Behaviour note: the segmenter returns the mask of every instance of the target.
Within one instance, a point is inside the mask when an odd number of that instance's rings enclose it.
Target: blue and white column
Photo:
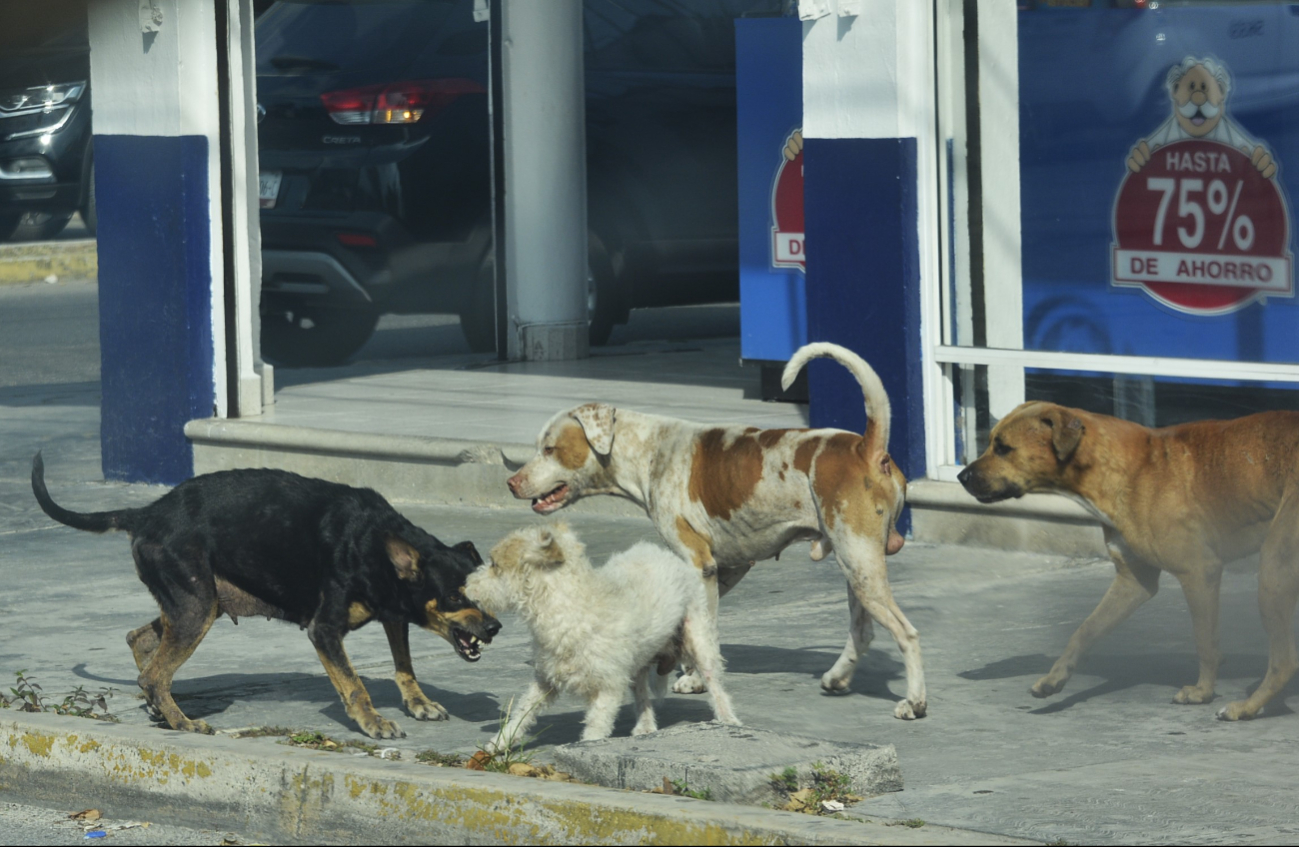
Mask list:
[[[832,341],[856,351],[876,369],[890,395],[893,413],[890,453],[909,479],[926,476],[925,371],[928,352],[922,341],[922,300],[936,262],[934,184],[932,11],[929,4],[903,0],[800,0],[799,9],[803,23],[804,193],[809,341]],[[864,432],[865,418],[860,388],[842,366],[822,360],[810,368],[811,425]]]
[[[105,478],[175,484],[193,474],[192,450],[182,431],[188,420],[228,415],[231,396],[260,400],[260,391],[242,390],[243,369],[255,376],[255,284],[250,278],[249,254],[256,251],[256,218],[237,208],[231,219],[242,226],[239,248],[237,309],[230,339],[241,354],[231,360],[240,372],[232,382],[227,379],[227,273],[221,207],[220,98],[230,87],[218,74],[220,24],[239,29],[241,12],[251,21],[251,3],[243,0],[92,0],[89,7],[98,236],[102,389],[101,438]],[[244,52],[238,42],[229,55],[242,71]],[[247,180],[240,146],[237,177]],[[239,102],[247,87],[236,87]]]

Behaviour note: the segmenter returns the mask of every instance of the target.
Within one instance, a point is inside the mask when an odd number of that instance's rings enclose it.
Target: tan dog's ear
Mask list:
[[[419,552],[407,542],[392,536],[385,538],[385,546],[387,553],[397,572],[399,578],[409,581],[416,579],[419,574]]]
[[[588,403],[573,410],[570,415],[582,426],[586,439],[597,455],[608,456],[611,452],[614,435],[615,408],[606,403]]]
[[[1062,463],[1067,462],[1072,456],[1077,448],[1085,429],[1080,419],[1066,410],[1061,408],[1053,409],[1041,419],[1052,429],[1052,445],[1058,461]]]

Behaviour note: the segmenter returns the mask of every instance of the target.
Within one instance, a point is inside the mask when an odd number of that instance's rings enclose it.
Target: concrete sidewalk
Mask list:
[[[1280,697],[1259,721],[1219,724],[1212,711],[1257,684],[1267,660],[1255,599],[1256,578],[1248,565],[1229,571],[1223,584],[1223,669],[1216,706],[1174,706],[1168,701],[1197,672],[1188,614],[1174,583],[1098,646],[1063,694],[1044,702],[1026,693],[1105,590],[1113,571],[1105,562],[912,543],[892,560],[891,578],[899,603],[921,632],[930,694],[930,717],[906,724],[891,717],[892,704],[904,690],[899,653],[882,631],[847,696],[824,696],[816,683],[843,643],[847,618],[843,580],[831,561],[812,563],[801,547],[756,568],[721,605],[720,628],[736,709],[748,726],[841,741],[896,745],[906,790],[866,800],[849,812],[1046,841],[1081,843],[1299,843],[1292,761],[1299,723]],[[0,412],[0,572],[5,573],[0,674],[26,669],[56,698],[77,686],[117,688],[111,702],[124,727],[168,741],[175,735],[150,728],[133,684],[136,672],[122,636],[157,613],[132,571],[125,537],[83,534],[54,524],[38,511],[27,484],[32,452],[44,448],[48,483],[57,499],[76,509],[102,509],[148,502],[162,489],[87,481],[99,479],[96,393],[91,385],[7,396]],[[179,675],[175,688],[182,708],[221,729],[267,724],[320,731],[340,740],[358,739],[303,632],[281,624],[246,619],[236,628],[223,618]],[[505,630],[477,665],[466,664],[433,636],[415,637],[415,668],[426,690],[453,714],[446,724],[420,723],[403,714],[382,631],[368,627],[348,638],[348,648],[379,709],[410,734],[396,745],[408,760],[421,749],[470,754],[496,730],[500,713],[530,678],[526,632],[507,618]],[[507,531],[538,519],[522,505],[495,509],[402,504],[401,509],[446,541],[469,538],[484,550]],[[645,518],[576,513],[567,516],[598,559],[655,533]],[[562,699],[541,722],[535,753],[544,762],[548,747],[578,738],[582,705]],[[710,717],[704,698],[669,695],[660,710],[661,726]],[[628,707],[615,732],[630,730]]]

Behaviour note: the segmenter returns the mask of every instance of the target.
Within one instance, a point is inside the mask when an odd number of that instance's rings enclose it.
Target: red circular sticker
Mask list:
[[[792,160],[783,159],[776,173],[772,191],[773,242],[772,265],[776,267],[793,267],[805,269],[804,236],[803,152],[800,150]]]
[[[1232,312],[1263,296],[1294,296],[1287,208],[1274,178],[1264,177],[1246,154],[1229,145],[1203,140],[1180,140],[1155,149],[1141,171],[1126,174],[1114,203],[1112,265],[1114,285],[1141,287],[1161,303],[1188,314],[1209,315]]]

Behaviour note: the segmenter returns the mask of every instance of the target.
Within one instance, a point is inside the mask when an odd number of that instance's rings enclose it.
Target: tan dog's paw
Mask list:
[[[213,730],[205,721],[197,720],[184,719],[174,728],[180,731],[192,732],[200,734],[205,734],[209,735],[214,734]]]
[[[1189,685],[1184,687],[1173,697],[1173,702],[1177,704],[1205,704],[1213,700],[1215,695],[1212,689],[1205,691],[1197,686]]]
[[[1257,713],[1258,709],[1252,709],[1247,701],[1235,701],[1228,704],[1218,711],[1217,716],[1218,720],[1231,721],[1247,720],[1254,717]]]
[[[1039,679],[1030,689],[1030,693],[1037,698],[1045,698],[1053,695],[1061,691],[1064,687],[1067,680],[1055,680],[1049,674]]]
[[[449,719],[449,714],[446,709],[436,702],[426,699],[419,700],[406,700],[405,705],[409,713],[418,720],[425,721],[440,721]]]
[[[402,738],[407,735],[396,723],[384,718],[376,713],[362,718],[358,722],[362,731],[371,738],[380,739]]]
[[[902,700],[897,703],[894,710],[894,717],[904,720],[912,720],[925,717],[927,713],[927,702],[923,701],[917,703],[913,703],[907,700]]]
[[[697,694],[706,692],[706,687],[700,676],[695,672],[684,674],[672,685],[672,692],[679,694]]]

